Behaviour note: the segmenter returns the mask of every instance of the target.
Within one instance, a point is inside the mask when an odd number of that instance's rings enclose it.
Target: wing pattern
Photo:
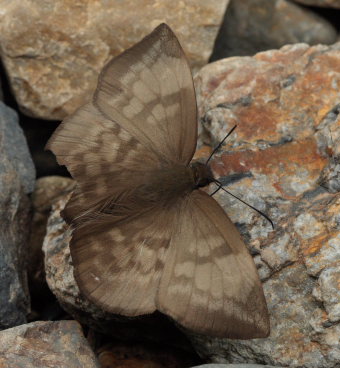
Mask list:
[[[130,48],[114,59],[105,67],[100,76],[97,90],[94,97],[94,103],[105,116],[115,120],[141,142],[145,143],[161,156],[168,160],[188,164],[192,158],[196,147],[197,137],[197,115],[196,100],[191,73],[183,51],[175,35],[166,25],[161,25],[139,43]]]
[[[177,224],[177,228],[172,237],[164,270],[160,283],[157,304],[159,310],[171,316],[181,324],[189,329],[202,332],[208,335],[221,336],[227,336],[231,338],[251,338],[267,336],[269,331],[268,313],[262,287],[254,263],[237,230],[223,210],[214,199],[201,190],[195,190],[183,203],[180,217]]]

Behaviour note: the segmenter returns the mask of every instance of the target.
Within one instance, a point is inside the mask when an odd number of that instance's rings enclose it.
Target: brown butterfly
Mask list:
[[[235,227],[223,210],[213,198],[199,188],[215,180],[208,165],[191,162],[196,147],[197,135],[197,118],[195,93],[191,73],[183,51],[175,35],[167,25],[162,24],[144,39],[109,62],[101,73],[92,101],[80,108],[60,125],[47,144],[47,148],[54,152],[60,164],[66,166],[78,184],[63,213],[64,218],[74,228],[70,247],[75,270],[75,277],[81,291],[86,297],[106,311],[126,316],[136,316],[161,311],[189,329],[207,335],[243,339],[269,336],[269,321],[266,303],[255,265]]]

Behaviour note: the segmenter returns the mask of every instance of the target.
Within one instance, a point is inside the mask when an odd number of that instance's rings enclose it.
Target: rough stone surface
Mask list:
[[[161,22],[166,22],[173,28],[180,40],[193,67],[198,68],[205,64],[209,58],[228,0],[214,0],[210,1],[194,0],[171,2],[165,0],[153,2],[147,0],[137,1],[122,1],[118,0],[98,1],[79,0],[75,1],[61,0],[50,0],[39,2],[28,0],[15,0],[2,3],[0,15],[0,47],[2,59],[17,101],[22,111],[31,116],[49,119],[62,119],[88,100],[96,85],[98,74],[107,61],[138,41]]]
[[[301,4],[306,5],[321,7],[338,8],[340,8],[340,1],[338,0],[292,0],[294,1]]]
[[[0,158],[4,160],[7,159],[15,172],[16,172],[25,193],[29,193],[33,192],[35,181],[35,172],[33,163],[28,150],[26,140],[18,121],[18,116],[16,112],[0,101],[0,113],[1,133],[0,140],[1,154]],[[2,168],[1,173],[5,172],[4,168]]]
[[[19,126],[17,114],[11,109],[0,102],[0,329],[8,328],[26,322],[26,316],[29,311],[29,299],[27,287],[26,262],[27,252],[27,242],[30,220],[30,204],[27,194],[33,191],[35,179],[35,171],[24,136]]]
[[[29,281],[31,293],[38,295],[42,292],[45,287],[46,283],[44,265],[44,255],[42,251],[43,240],[46,234],[46,228],[47,222],[51,209],[53,203],[55,202],[66,193],[73,189],[74,185],[74,181],[72,179],[58,176],[50,176],[48,177],[39,178],[36,183],[35,189],[32,195],[33,215],[29,244],[29,256],[28,269]]]
[[[85,368],[99,368],[100,366],[95,357],[87,341],[83,335],[81,327],[76,321],[58,321],[54,322],[36,322],[16,327],[0,332],[0,368],[12,367],[19,368]]]
[[[279,48],[287,44],[305,42],[312,45],[317,44],[331,44],[337,41],[337,33],[334,27],[328,22],[311,11],[288,1],[282,0],[231,0],[218,36],[216,42],[216,47],[212,56],[212,60],[222,59],[223,57],[253,55],[258,52],[270,49]]]
[[[340,318],[339,314],[340,292],[340,201],[339,188],[340,178],[334,170],[334,162],[338,162],[340,151],[340,116],[339,112],[340,58],[340,43],[330,46],[320,46],[310,47],[305,44],[293,45],[257,54],[253,57],[236,57],[219,61],[203,68],[196,77],[199,110],[203,127],[200,137],[200,147],[207,143],[214,147],[236,123],[238,129],[229,137],[222,152],[216,155],[212,163],[213,172],[228,188],[231,192],[270,216],[275,225],[274,231],[265,219],[235,199],[219,191],[215,197],[238,226],[255,259],[262,280],[271,318],[271,334],[269,338],[246,341],[209,339],[202,337],[193,336],[194,345],[201,355],[217,363],[261,363],[294,367],[331,368],[340,367]]]

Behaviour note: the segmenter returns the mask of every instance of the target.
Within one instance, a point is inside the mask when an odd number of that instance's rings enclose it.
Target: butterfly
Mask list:
[[[76,187],[62,214],[66,221],[73,229],[70,247],[76,281],[84,296],[107,312],[127,316],[137,316],[152,313],[157,310],[169,316],[186,328],[195,332],[212,336],[244,339],[269,336],[269,319],[265,298],[256,267],[236,228],[215,199],[201,189],[215,179],[208,165],[192,161],[197,141],[197,109],[193,80],[187,60],[176,36],[166,24],[161,24],[144,39],[110,61],[101,72],[93,99],[63,121],[45,146],[55,154],[60,165],[65,165],[77,183]]]

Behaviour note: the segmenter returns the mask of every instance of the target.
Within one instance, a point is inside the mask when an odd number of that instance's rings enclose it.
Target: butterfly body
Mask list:
[[[143,201],[144,198],[147,203],[160,203],[168,201],[174,202],[174,198],[181,197],[188,195],[194,190],[208,185],[215,180],[210,168],[210,167],[198,162],[194,162],[187,166],[179,165],[144,173],[142,182],[136,189],[136,201]]]
[[[192,76],[183,51],[175,35],[167,25],[162,24],[140,42],[109,62],[100,74],[97,88],[92,100],[62,122],[46,145],[56,154],[59,164],[66,165],[77,185],[62,215],[73,230],[70,246],[75,278],[82,293],[94,303],[109,312],[126,316],[136,316],[152,313],[157,310],[171,317],[188,329],[207,335],[234,338],[266,337],[269,333],[269,318],[261,283],[254,263],[236,228],[219,204],[201,188],[214,181],[210,166],[192,161],[197,141],[197,108]]]
[[[177,165],[176,166],[159,169],[144,175],[143,182],[136,190],[136,195],[141,198],[146,198],[149,203],[153,202],[160,203],[165,202],[169,200],[173,202],[173,198],[178,198],[191,192],[194,187],[194,181],[193,174],[190,168],[185,166]]]

